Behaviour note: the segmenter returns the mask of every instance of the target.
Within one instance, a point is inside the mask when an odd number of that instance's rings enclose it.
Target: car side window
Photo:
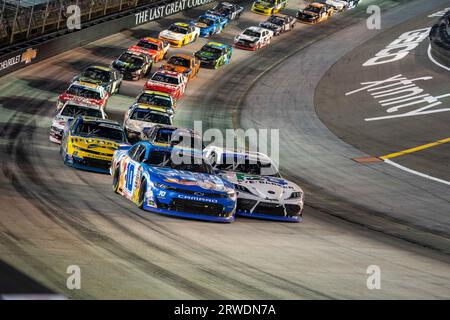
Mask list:
[[[143,162],[144,158],[145,158],[146,150],[145,146],[141,144],[138,149],[136,153],[135,160],[135,161],[139,162]]]
[[[133,159],[136,152],[139,146],[140,145],[135,145],[131,147],[128,152],[129,157]]]

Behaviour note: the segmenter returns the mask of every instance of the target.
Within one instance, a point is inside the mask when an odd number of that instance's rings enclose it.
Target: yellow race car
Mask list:
[[[271,15],[279,12],[281,9],[286,7],[288,1],[286,0],[256,0],[252,5],[251,10],[252,12],[265,15]]]
[[[199,37],[200,33],[200,28],[184,23],[177,23],[173,23],[168,29],[164,30],[159,33],[158,39],[170,43],[172,46],[179,47],[195,41]]]
[[[123,145],[127,146],[129,145],[123,128],[115,121],[90,117],[82,117],[80,116],[73,121],[64,131],[61,144],[60,151],[61,156],[65,164],[78,169],[102,173],[109,173],[113,153]]]

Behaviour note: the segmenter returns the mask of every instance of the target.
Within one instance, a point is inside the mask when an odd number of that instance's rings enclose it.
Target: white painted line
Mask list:
[[[409,173],[414,174],[421,177],[450,186],[450,181],[448,181],[434,177],[430,176],[425,174],[408,168],[398,164],[388,159],[385,159],[384,162],[400,169]]]
[[[431,52],[431,45],[429,45],[428,48],[427,52],[428,54],[429,59],[435,64],[444,69],[448,71],[450,71],[450,68],[446,66],[445,66],[437,61],[435,59],[432,55]]]

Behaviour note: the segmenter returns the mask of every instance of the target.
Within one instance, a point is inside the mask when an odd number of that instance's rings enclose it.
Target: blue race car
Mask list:
[[[224,28],[229,22],[228,18],[215,15],[207,14],[203,14],[195,20],[191,22],[194,26],[200,29],[200,37],[209,37],[215,34],[222,32]]]
[[[158,146],[142,140],[130,148],[122,147],[114,153],[111,168],[111,173],[113,177],[113,190],[138,205],[141,209],[167,215],[208,221],[223,222],[234,222],[236,206],[236,195],[233,185],[214,174],[211,166],[203,160],[201,151],[190,149],[186,149],[169,146]]]

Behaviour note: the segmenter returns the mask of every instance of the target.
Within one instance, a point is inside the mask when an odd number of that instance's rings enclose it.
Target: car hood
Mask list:
[[[220,172],[220,176],[221,176],[228,181],[236,185],[242,186],[248,189],[253,195],[263,199],[280,201],[284,199],[287,199],[291,196],[292,192],[303,192],[301,188],[295,184],[282,178],[263,176],[249,175],[233,172]]]
[[[238,36],[238,40],[245,40],[251,42],[255,42],[259,40],[259,38],[255,37],[253,37],[241,34],[241,35]]]
[[[201,192],[225,192],[233,188],[229,183],[222,180],[219,176],[201,173],[176,170],[169,168],[163,168],[146,166],[151,173],[155,177],[163,183],[175,188],[186,189]]]
[[[279,26],[273,23],[267,22],[263,22],[259,24],[261,25],[259,26],[273,30],[276,30],[281,28],[281,26]]]
[[[52,121],[52,126],[53,126],[60,129],[64,129],[66,125],[68,122],[73,120],[73,117],[70,117],[58,115]]]
[[[163,67],[164,70],[173,71],[180,73],[190,72],[190,68],[182,67],[184,66],[171,65],[165,64]]]
[[[184,34],[176,33],[168,30],[164,30],[160,32],[160,36],[168,39],[177,40],[181,40],[183,39],[185,35]]]
[[[107,155],[113,155],[114,151],[118,149],[119,143],[111,140],[106,139],[94,138],[88,138],[77,136],[73,136],[69,139],[71,139],[73,145],[83,149],[88,150],[94,153],[98,153],[99,152],[103,153]]]
[[[136,46],[132,46],[128,48],[129,51],[133,51],[146,54],[152,56],[152,57],[158,54],[159,52],[156,50],[149,49]]]

